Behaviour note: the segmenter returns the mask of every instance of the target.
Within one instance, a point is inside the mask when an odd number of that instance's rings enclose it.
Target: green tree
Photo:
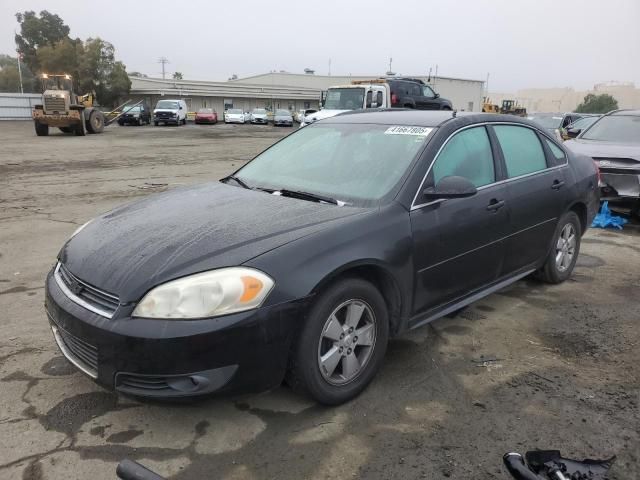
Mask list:
[[[597,95],[593,94],[589,94],[584,97],[583,101],[575,110],[576,113],[606,113],[610,111],[618,109],[618,103],[615,98],[608,94],[603,94]]]
[[[0,92],[20,92],[20,78],[17,63],[17,58],[6,55],[0,54]],[[30,92],[39,91],[38,83],[33,74],[25,64],[21,64],[22,74],[23,90],[26,92]]]
[[[172,78],[175,80],[183,80],[183,74],[180,72],[174,72]]]
[[[20,33],[15,35],[15,41],[18,47],[18,51],[23,54],[25,63],[32,72],[36,74],[41,72],[37,56],[37,50],[42,47],[47,46],[52,46],[63,40],[68,38],[70,29],[59,16],[44,10],[38,15],[33,11],[27,11],[16,14],[16,18],[20,26]]]
[[[83,46],[80,40],[73,40],[65,38],[52,45],[43,46],[38,48],[36,52],[36,57],[41,73],[60,74],[66,73],[72,75],[77,82],[79,70],[78,65],[79,58],[83,52]]]

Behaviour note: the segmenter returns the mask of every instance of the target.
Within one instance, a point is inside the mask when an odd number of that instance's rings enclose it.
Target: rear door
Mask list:
[[[418,323],[422,314],[467,295],[495,281],[500,276],[504,251],[504,240],[509,231],[505,184],[497,181],[497,169],[489,136],[485,126],[464,127],[448,139],[441,149],[414,200],[410,214],[413,236],[415,283],[413,312]],[[464,176],[478,188],[478,193],[472,197],[425,202],[422,193],[423,189],[436,185],[439,180],[450,175]]]
[[[496,124],[491,127],[495,133],[504,163],[507,180],[506,198],[510,208],[510,220],[511,232],[507,243],[504,267],[504,273],[508,275],[517,271],[539,266],[548,253],[558,220],[567,207],[567,161],[563,151],[546,137],[529,126],[514,124]],[[556,151],[561,158],[557,158],[552,154],[550,144]]]

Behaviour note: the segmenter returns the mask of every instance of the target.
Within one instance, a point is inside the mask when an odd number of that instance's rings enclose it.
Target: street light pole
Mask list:
[[[20,90],[21,94],[24,94],[23,87],[22,75],[21,66],[21,55],[22,55],[18,50],[17,52],[17,56],[18,70],[19,74]]]

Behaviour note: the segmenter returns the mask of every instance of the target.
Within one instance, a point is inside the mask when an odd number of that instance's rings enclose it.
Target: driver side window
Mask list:
[[[423,96],[426,97],[431,98],[435,98],[435,93],[430,87],[425,85],[424,87],[423,85]]]
[[[495,169],[491,146],[485,126],[480,126],[466,129],[458,133],[449,140],[436,159],[433,168],[433,178],[435,186],[443,178],[449,176],[459,176],[469,179],[477,188],[495,182]]]

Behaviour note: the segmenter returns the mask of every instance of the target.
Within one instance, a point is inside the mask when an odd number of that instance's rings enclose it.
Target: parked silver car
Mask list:
[[[275,111],[274,120],[274,126],[288,126],[293,127],[293,118],[291,114],[288,110],[279,109]]]
[[[267,124],[268,122],[268,118],[266,109],[259,108],[255,108],[251,113],[250,118],[250,122],[253,124]]]

